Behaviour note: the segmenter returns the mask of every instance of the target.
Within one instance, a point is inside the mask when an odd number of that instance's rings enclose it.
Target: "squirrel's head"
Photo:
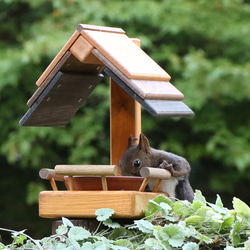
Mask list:
[[[139,142],[140,143],[136,144],[137,138],[133,138],[132,136],[129,137],[128,142],[127,150],[125,151],[120,160],[119,163],[121,169],[122,175],[127,176],[140,176],[140,169],[143,167],[150,167],[151,149],[149,143],[149,142],[146,136],[142,134],[140,134]]]

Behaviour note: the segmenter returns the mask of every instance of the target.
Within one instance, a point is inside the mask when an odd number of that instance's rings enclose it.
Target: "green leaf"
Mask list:
[[[24,242],[27,238],[27,237],[21,234],[17,235],[19,236],[13,236],[15,235],[12,236],[16,244],[23,244]]]
[[[155,250],[159,250],[163,249],[162,245],[161,245],[160,241],[153,238],[148,238],[147,240],[146,238],[145,245],[148,247],[150,247],[150,249]]]
[[[163,226],[165,227],[160,227],[158,226],[154,227],[154,235],[158,237],[156,238],[163,241],[168,241],[169,244],[173,247],[177,247],[181,246],[184,242],[185,236],[185,234],[182,228],[179,226],[175,224],[170,224],[168,225]]]
[[[78,226],[75,226],[71,228],[70,229],[68,233],[69,238],[72,239],[76,240],[77,241],[81,241],[90,237],[91,237],[91,233],[82,227]]]
[[[174,203],[168,198],[164,195],[159,195],[154,198],[154,199],[149,201],[147,205],[147,209],[145,211],[145,215],[147,219],[152,219],[156,214],[164,216],[169,209],[168,208],[173,206]],[[167,205],[164,205],[165,204]]]
[[[206,200],[204,196],[202,194],[200,190],[195,190],[194,198],[193,202],[197,202],[198,201],[204,205],[206,205]]]
[[[231,241],[235,247],[236,246],[241,242],[240,230],[241,232],[242,223],[240,221],[236,221],[233,225],[232,229],[231,229],[229,237],[230,237]]]
[[[134,222],[138,229],[144,233],[151,233],[153,230],[153,226],[149,221],[142,219],[140,220],[135,220]]]
[[[199,245],[197,245],[197,244],[193,242],[189,242],[189,243],[184,244],[182,248],[182,250],[198,250],[199,249]]]
[[[68,231],[68,227],[66,225],[62,224],[61,226],[60,224],[56,230],[56,234],[62,235],[67,233]]]
[[[86,242],[82,244],[81,249],[82,250],[92,250],[95,248],[93,246],[94,244],[90,242]]]
[[[185,222],[190,224],[194,224],[195,225],[203,223],[205,219],[204,217],[196,215],[192,215],[194,216],[191,216],[185,219]]]
[[[70,227],[74,227],[73,223],[68,219],[64,217],[62,217],[62,221],[64,225]]]
[[[108,219],[104,221],[103,222],[104,225],[114,229],[117,228],[121,227],[119,223],[115,222],[114,222],[110,219]]]
[[[194,201],[191,206],[191,207],[193,210],[197,210],[204,206],[205,206],[203,202],[199,201]]]
[[[215,204],[209,203],[207,204],[216,212],[221,213],[219,214],[224,214],[225,215],[229,213],[227,208],[222,207]]]
[[[176,201],[173,206],[172,211],[173,214],[181,215],[184,218],[191,215],[192,213],[193,215],[193,209],[190,208],[190,203],[186,201]]]
[[[197,231],[197,233],[195,237],[197,239],[202,243],[211,244],[213,243],[213,238],[210,238],[204,234],[200,233]]]
[[[129,240],[125,239],[118,239],[120,240],[116,240],[113,244],[117,246],[124,247],[122,248],[116,248],[119,249],[133,249],[133,245]]]
[[[224,228],[230,228],[233,224],[235,221],[235,216],[230,215],[226,217],[225,217],[223,222],[221,226],[222,230]]]
[[[216,205],[222,208],[223,208],[223,204],[220,196],[217,194],[217,196],[215,204]]]
[[[231,246],[228,246],[224,249],[227,250],[238,250],[236,249],[240,250],[244,250],[242,248],[238,249],[240,248],[235,248]]]
[[[115,228],[110,234],[108,238],[112,240],[115,240],[119,238],[127,238],[132,237],[134,236],[134,232],[133,234],[132,230],[129,230],[123,227],[118,227],[120,228]]]
[[[195,213],[195,215],[197,215],[203,217],[205,218],[203,219],[208,219],[206,218],[210,217],[215,214],[213,210],[209,207],[205,206],[203,206],[199,208]]]
[[[248,205],[239,199],[234,197],[233,200],[233,206],[238,215],[242,217],[242,216],[246,215],[250,217],[250,209]]]
[[[97,217],[96,219],[99,221],[104,221],[110,218],[115,212],[115,211],[109,208],[102,208],[97,210],[96,209],[95,214]]]

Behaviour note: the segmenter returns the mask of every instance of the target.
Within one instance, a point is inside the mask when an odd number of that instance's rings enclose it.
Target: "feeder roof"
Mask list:
[[[183,103],[184,95],[169,82],[170,78],[169,74],[164,70],[136,44],[139,40],[130,39],[122,29],[118,28],[79,24],[76,30],[37,81],[36,84],[38,88],[33,95],[27,102],[29,109],[20,121],[20,125],[25,126],[65,126],[75,114],[103,77],[102,72],[107,74],[146,109],[154,116],[192,116],[193,112]]]

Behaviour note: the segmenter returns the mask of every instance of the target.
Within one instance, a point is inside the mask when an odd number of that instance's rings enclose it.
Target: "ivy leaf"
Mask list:
[[[224,205],[223,204],[220,196],[217,194],[217,196],[215,204],[216,205],[222,208],[223,208]]]
[[[154,227],[154,234],[159,240],[166,241],[173,247],[179,247],[184,244],[183,243],[185,238],[185,234],[182,228],[179,226],[175,224],[171,224],[167,225],[163,226],[165,227],[160,227],[158,226]]]
[[[62,235],[67,233],[68,231],[68,227],[66,225],[62,224],[61,226],[60,224],[56,230],[56,234]]]
[[[202,194],[200,190],[195,190],[194,198],[193,202],[191,206],[192,209],[197,210],[203,206],[206,206],[206,200],[204,196]]]
[[[168,210],[166,205],[165,207],[164,204],[165,204],[171,207],[173,207],[174,203],[168,198],[164,195],[159,195],[154,198],[154,199],[149,201],[147,207],[147,208],[145,211],[145,215],[147,218],[148,219],[153,219],[154,215],[158,214],[164,216],[165,214]],[[167,209],[167,211],[166,210],[164,209]]]
[[[68,219],[64,217],[62,217],[62,221],[64,225],[70,227],[74,227],[73,223]]]
[[[168,215],[170,210],[173,208],[168,204],[164,202],[160,202],[160,204],[159,204],[161,208],[162,208],[166,215]]]
[[[199,247],[196,243],[192,242],[191,242],[184,244],[182,250],[198,250],[199,248]]]
[[[69,249],[69,247],[66,247],[68,246],[64,243],[59,242],[56,246],[56,250],[62,250]],[[50,248],[51,248],[51,247],[50,246]],[[49,248],[48,247],[48,249],[49,249]],[[73,249],[74,249],[74,248],[73,247]]]
[[[116,249],[133,249],[133,245],[129,240],[123,239],[118,239],[120,240],[116,240],[113,244],[117,246],[118,246],[120,247]]]
[[[185,219],[185,222],[191,224],[199,224],[203,222],[204,222],[204,217],[196,215],[192,215],[194,216],[191,216]]]
[[[206,205],[206,200],[204,196],[202,194],[200,190],[195,190],[194,198],[193,202],[197,202],[198,201],[204,205]]]
[[[151,247],[149,248],[155,250],[159,250],[163,249],[163,248],[160,242],[156,239],[152,238],[148,238],[145,242],[145,245],[149,247]]]
[[[222,230],[224,228],[228,228],[232,226],[235,221],[235,216],[229,215],[225,218],[224,219],[224,220],[221,226]]]
[[[172,209],[172,213],[179,215],[184,218],[191,215],[192,213],[193,215],[193,211],[194,210],[190,209],[190,203],[186,201],[176,201],[174,204],[173,208]]]
[[[89,231],[82,227],[78,226],[75,226],[71,228],[68,233],[69,238],[77,241],[81,241],[90,237],[91,235],[91,233]]]
[[[132,237],[135,235],[131,232],[133,231],[127,230],[127,229],[123,227],[118,227],[120,228],[116,228],[113,230],[112,231],[109,236],[109,239],[114,240],[118,238],[123,238],[127,237],[126,238]]]
[[[109,208],[102,208],[97,210],[96,209],[95,214],[97,217],[96,219],[99,221],[105,221],[111,217],[115,212],[115,211]]]
[[[247,215],[245,216],[250,217],[250,209],[248,205],[239,199],[234,197],[233,200],[233,206],[238,215],[241,217]]]
[[[82,244],[81,249],[84,250],[93,250],[94,248],[93,249],[93,244],[90,242],[86,242]]]
[[[141,219],[142,220],[138,220],[134,221],[138,229],[144,233],[151,233],[153,230],[153,226],[149,221]]]
[[[116,228],[120,228],[121,227],[119,223],[115,222],[114,222],[110,219],[108,219],[104,221],[103,222],[104,225],[114,229]]]
[[[27,237],[21,234],[17,235],[19,236],[14,236],[14,233],[13,236],[12,236],[16,244],[23,244],[24,242],[27,238]]]
[[[184,228],[185,236],[188,238],[192,237],[195,238],[195,237],[197,234],[197,233],[196,229],[192,226],[189,226]]]
[[[197,231],[197,233],[195,237],[197,239],[202,243],[204,242],[204,243],[208,244],[212,244],[213,243],[213,239],[212,239],[205,235],[200,233]]]
[[[240,234],[242,223],[240,221],[236,221],[233,225],[233,226],[230,232],[230,236],[229,236],[234,246],[236,246],[240,243],[241,239]]]
[[[227,213],[228,215],[228,209],[217,205],[216,204],[208,203],[208,204],[215,212],[226,215]]]

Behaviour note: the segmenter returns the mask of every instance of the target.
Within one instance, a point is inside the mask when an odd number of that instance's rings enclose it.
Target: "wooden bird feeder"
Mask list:
[[[138,218],[142,216],[148,200],[158,195],[157,190],[161,180],[170,178],[171,174],[167,170],[146,168],[141,172],[142,177],[131,177],[119,176],[119,160],[126,149],[127,142],[129,135],[139,136],[141,129],[141,104],[152,116],[180,116],[188,117],[194,114],[183,102],[184,95],[169,82],[170,76],[141,49],[139,40],[129,38],[122,29],[118,28],[79,24],[77,29],[45,70],[36,83],[38,87],[34,94],[27,102],[29,109],[19,122],[21,126],[65,126],[75,114],[103,77],[102,72],[106,73],[111,78],[110,85],[110,165],[58,165],[53,169],[40,169],[40,178],[50,180],[53,191],[42,191],[39,196],[39,213],[41,217],[52,218],[59,218],[63,216],[71,218],[95,218],[95,209],[108,207],[115,210],[114,218]],[[153,192],[143,192],[149,178],[158,179]],[[56,181],[64,181],[67,190],[58,190]]]

